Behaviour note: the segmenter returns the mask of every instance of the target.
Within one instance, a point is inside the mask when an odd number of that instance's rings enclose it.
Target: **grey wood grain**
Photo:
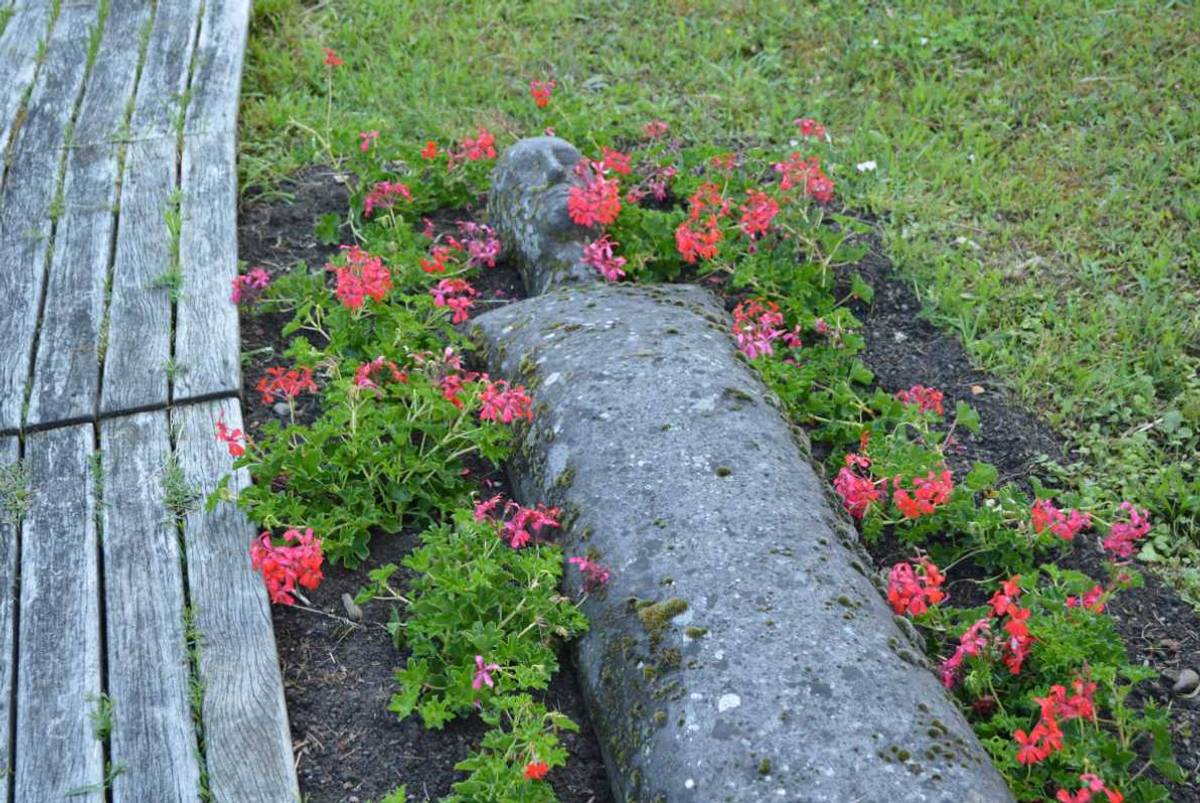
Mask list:
[[[50,33],[51,4],[39,2],[15,7],[0,36],[0,74],[7,78],[0,90],[0,153],[6,148],[9,142],[13,127],[19,116],[22,101],[30,84],[34,79],[37,70],[36,57],[38,46]]]
[[[176,120],[187,85],[188,73],[196,40],[196,30],[200,22],[200,0],[172,0],[158,3],[150,36],[130,127],[131,137],[135,140],[165,136],[175,137]]]
[[[15,659],[14,644],[14,628],[17,611],[15,598],[17,573],[17,526],[0,518],[0,752],[0,800],[9,800],[8,793],[9,778],[12,769],[9,765],[9,748],[11,744],[10,715],[14,705],[13,688]],[[0,467],[11,465],[18,459],[18,443],[15,437],[0,438]]]
[[[28,418],[30,424],[91,418],[96,409],[99,378],[99,341],[114,227],[114,206],[117,201],[118,145],[114,139],[122,125],[136,82],[137,53],[127,48],[151,16],[151,6],[137,0],[112,0],[105,31],[85,89],[75,128],[75,142],[88,144],[74,146],[68,153],[64,186],[64,209],[58,223],[47,283],[47,299],[38,344]]]
[[[175,164],[176,144],[173,138],[160,137],[131,142],[126,153],[119,222],[113,268],[100,403],[101,414],[166,404],[168,385],[165,367],[170,355],[171,303],[168,290],[153,283],[171,267],[171,238],[164,218],[175,186]]]
[[[244,55],[246,45],[251,4],[250,0],[207,0],[198,45],[195,72],[192,82],[192,96],[188,107],[186,133],[231,134],[235,132]]]
[[[248,548],[256,530],[233,504],[221,504],[210,514],[199,508],[187,517],[185,535],[189,589],[202,639],[199,667],[205,690],[203,705],[208,776],[214,800],[298,802],[299,796],[291,748],[286,708],[268,602],[261,576],[251,569]],[[221,416],[230,427],[242,428],[239,404],[235,398],[175,407],[171,418],[178,431],[177,454],[187,479],[207,496],[222,475],[231,472],[232,460],[225,446],[214,438],[216,423]],[[245,470],[235,473],[231,487],[237,490],[249,483]]]
[[[25,443],[33,501],[22,527],[17,687],[16,754],[13,783],[15,801],[62,801],[67,793],[101,783],[104,775],[102,744],[94,735],[89,715],[101,688],[100,589],[93,481],[89,463],[93,442],[93,428],[86,424],[31,434]],[[74,799],[103,803],[103,787]]]
[[[91,27],[96,23],[98,6],[63,5],[51,35],[45,59],[32,92],[24,119],[11,145],[12,162],[0,202],[0,342],[4,347],[0,351],[0,431],[19,426],[36,327],[51,226],[50,214],[60,172],[60,154],[86,71],[86,56]]]
[[[237,272],[236,188],[235,141],[231,133],[192,135],[185,138],[182,168],[182,206],[181,259],[183,278],[183,292],[176,309],[175,358],[182,371],[174,382],[174,399],[181,400],[221,393],[237,393],[241,383],[238,309],[229,299],[232,281]]]
[[[184,628],[185,598],[177,532],[165,506],[162,473],[170,452],[166,411],[159,411],[103,420],[100,427],[104,482],[104,559],[109,693],[117,713],[111,737],[110,761],[127,768],[112,781],[113,803],[196,801],[199,793],[198,747],[189,705],[189,670]]]

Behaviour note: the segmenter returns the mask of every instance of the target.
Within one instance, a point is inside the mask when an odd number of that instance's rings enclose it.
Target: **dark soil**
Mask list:
[[[382,626],[391,612],[381,605],[367,606],[363,623],[353,626],[334,617],[344,616],[341,593],[353,594],[364,584],[368,567],[398,560],[414,545],[412,535],[376,538],[370,564],[354,572],[331,568],[323,585],[311,597],[314,606],[330,616],[294,609],[275,609],[275,623],[302,791],[310,801],[366,801],[406,782],[411,799],[432,799],[446,793],[456,776],[453,767],[481,737],[482,727],[475,721],[457,722],[441,732],[427,731],[415,720],[400,722],[386,708],[395,686],[391,671],[404,660]],[[894,276],[876,241],[868,254],[855,268],[875,289],[874,303],[855,306],[868,346],[862,357],[883,389],[891,393],[918,383],[942,389],[948,410],[959,400],[969,402],[981,415],[980,433],[956,432],[961,449],[950,461],[957,475],[977,459],[998,467],[1001,481],[1026,485],[1042,463],[1067,459],[1063,440],[1016,401],[1003,385],[973,367],[961,344],[919,316],[921,305],[909,287]],[[1161,679],[1143,686],[1139,696],[1170,708],[1177,760],[1188,773],[1200,770],[1200,695],[1188,699],[1171,692],[1174,673],[1186,668],[1200,671],[1200,615],[1154,576],[1145,572],[1145,586],[1118,593],[1108,607],[1133,661],[1159,670]],[[295,200],[253,206],[242,211],[239,238],[241,260],[279,274],[300,259],[319,267],[337,248],[319,245],[313,233],[314,222],[324,213],[344,213],[348,195],[326,170],[310,170],[299,175],[290,188]],[[584,726],[581,734],[563,740],[572,755],[567,767],[551,776],[560,800],[603,803],[611,799],[596,742],[590,731],[570,663],[566,661],[548,694],[548,702]],[[243,349],[253,355],[245,368],[246,419],[251,432],[276,413],[258,402],[254,387],[266,366],[279,363],[281,316],[242,315]],[[479,306],[505,303],[523,295],[518,275],[506,265],[483,273]],[[1059,563],[1104,580],[1103,558],[1095,541],[1082,540]],[[882,542],[871,551],[879,565],[885,566],[902,557],[897,546]],[[1171,788],[1174,801],[1200,801],[1200,791],[1182,783]],[[449,231],[465,213],[449,212],[433,218],[438,230]]]
[[[440,732],[425,729],[417,716],[401,721],[387,709],[392,694],[399,689],[392,674],[406,659],[384,627],[392,612],[383,602],[364,604],[362,622],[349,621],[341,595],[354,596],[368,581],[367,572],[376,566],[399,562],[417,543],[413,533],[373,537],[371,559],[355,571],[327,565],[323,584],[308,596],[312,609],[274,607],[273,616],[301,792],[306,803],[367,803],[406,783],[410,801],[435,800],[451,792],[451,785],[463,775],[453,769],[480,741],[485,728],[478,719],[456,720]],[[300,172],[284,189],[293,194],[293,200],[254,205],[240,210],[239,259],[279,276],[300,260],[317,270],[339,249],[319,243],[314,234],[314,223],[325,213],[344,214],[349,195],[327,169]],[[612,800],[599,749],[587,719],[571,663],[566,659],[547,692],[545,703],[581,725],[581,733],[560,735],[570,757],[567,765],[548,776],[560,800],[569,803],[608,803]],[[241,319],[243,350],[250,357],[243,367],[243,410],[247,428],[252,434],[281,413],[260,402],[255,387],[267,367],[284,363],[281,331],[289,316],[243,313]],[[499,264],[479,284],[479,305],[505,303],[523,294],[517,271]],[[318,412],[311,397],[300,396],[296,418],[309,421]],[[435,215],[438,231],[451,231],[460,215]]]

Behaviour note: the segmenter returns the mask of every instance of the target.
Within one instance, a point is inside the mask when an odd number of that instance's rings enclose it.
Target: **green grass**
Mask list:
[[[294,0],[258,0],[243,91],[242,180],[246,194],[276,193],[280,177],[322,158],[319,143],[294,122],[324,132],[327,109],[321,47],[334,47],[347,63],[333,77],[335,150],[348,153],[362,129],[409,141],[458,139],[483,123],[505,140],[551,126],[583,148],[635,133],[651,118],[666,119],[676,134],[694,142],[774,141],[785,149],[792,117],[809,114],[827,123],[845,163],[830,167],[840,195],[852,206],[880,215],[887,252],[923,298],[926,316],[960,336],[974,359],[1070,440],[1080,457],[1062,476],[1097,499],[1134,498],[1170,527],[1146,553],[1200,600],[1200,481],[1197,477],[1200,421],[1200,41],[1200,12],[1193,4],[1162,2],[825,3],[721,2],[394,3],[389,0],[335,0],[312,11]],[[528,80],[550,76],[560,84],[549,110],[537,110],[528,97]],[[876,160],[877,171],[859,175],[855,162]]]

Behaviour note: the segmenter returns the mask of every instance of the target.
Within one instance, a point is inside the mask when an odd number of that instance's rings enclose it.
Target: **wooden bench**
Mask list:
[[[254,528],[230,505],[205,513],[202,500],[233,460],[214,436],[217,419],[241,428],[238,319],[229,295],[236,270],[236,117],[250,0],[61,0],[0,0],[0,144],[5,156],[0,179],[0,470],[0,636],[0,801],[105,801],[286,801],[300,800],[266,592],[247,555]],[[22,505],[12,469],[19,464],[27,475],[28,503]],[[181,511],[175,503],[184,489],[200,494],[200,504]]]

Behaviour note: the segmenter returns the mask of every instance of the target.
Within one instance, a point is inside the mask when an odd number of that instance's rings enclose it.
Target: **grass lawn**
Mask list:
[[[1200,10],[1190,4],[1163,2],[824,3],[740,2],[397,2],[393,0],[330,0],[311,9],[296,0],[257,0],[243,93],[241,167],[247,196],[276,193],[280,177],[325,157],[308,129],[325,131],[328,111],[322,47],[333,47],[347,64],[333,74],[334,136],[348,152],[364,129],[407,141],[457,140],[486,124],[502,144],[550,125],[586,152],[594,142],[633,135],[650,119],[666,120],[675,134],[694,142],[783,141],[795,116],[813,116],[827,125],[845,162],[829,170],[848,205],[879,214],[888,252],[925,302],[925,314],[959,335],[975,359],[1069,439],[1080,460],[1058,471],[1096,500],[1134,499],[1167,525],[1142,552],[1200,601],[1200,186]],[[546,76],[559,82],[552,106],[543,112],[530,101],[528,82]],[[869,159],[878,169],[860,174],[854,164]]]

